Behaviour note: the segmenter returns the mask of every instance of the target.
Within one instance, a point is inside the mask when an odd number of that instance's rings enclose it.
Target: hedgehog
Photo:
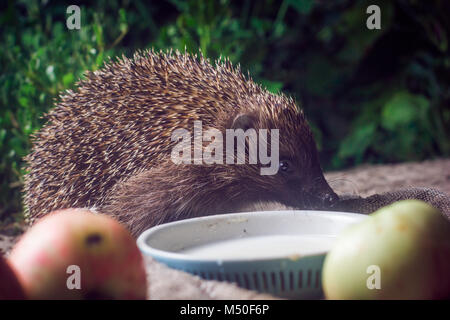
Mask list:
[[[324,178],[313,136],[305,116],[292,97],[279,93],[275,94],[255,83],[249,75],[244,76],[239,65],[234,65],[225,57],[212,62],[201,54],[146,50],[136,52],[132,58],[123,57],[108,60],[100,70],[86,73],[73,90],[68,90],[61,94],[55,107],[46,114],[47,122],[32,138],[32,150],[25,159],[27,172],[25,176],[24,193],[25,218],[31,224],[53,210],[80,207],[114,216],[136,236],[146,229],[161,223],[206,215],[238,212],[256,203],[275,203],[300,209],[329,208],[339,199]],[[279,167],[274,175],[260,175],[262,164],[204,163],[199,164],[175,163],[170,155],[177,142],[171,138],[174,130],[181,128],[192,131],[194,121],[201,121],[204,130],[212,128],[224,133],[230,128],[246,130],[267,128],[279,130]],[[248,145],[245,150],[248,158]]]

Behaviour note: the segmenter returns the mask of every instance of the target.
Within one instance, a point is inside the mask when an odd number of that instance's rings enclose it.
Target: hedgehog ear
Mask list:
[[[231,129],[241,129],[245,131],[251,128],[254,128],[255,121],[254,117],[248,114],[238,114],[234,119],[232,125],[231,124]]]

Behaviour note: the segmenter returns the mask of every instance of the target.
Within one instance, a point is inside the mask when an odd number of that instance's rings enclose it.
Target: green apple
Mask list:
[[[450,298],[450,223],[438,210],[422,201],[414,200],[404,200],[382,208],[372,214],[368,218],[344,231],[325,259],[322,277],[323,288],[327,299],[441,299]]]

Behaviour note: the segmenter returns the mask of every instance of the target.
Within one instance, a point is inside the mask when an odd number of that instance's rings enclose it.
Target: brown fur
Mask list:
[[[127,224],[135,235],[152,225],[181,218],[208,214],[238,211],[250,203],[261,201],[276,201],[295,207],[317,207],[321,198],[337,198],[324,179],[311,132],[303,114],[290,97],[270,93],[243,76],[238,67],[233,67],[228,60],[211,65],[206,59],[187,54],[146,52],[136,53],[133,59],[122,58],[116,62],[110,62],[98,71],[87,73],[86,79],[79,82],[76,90],[65,92],[58,104],[48,115],[48,123],[35,135],[32,153],[27,158],[29,172],[25,179],[25,201],[28,219],[32,221],[56,209],[72,207],[90,207],[113,215]],[[254,128],[280,129],[280,159],[287,158],[294,164],[295,170],[288,176],[279,175],[261,176],[258,165],[176,165],[169,158],[174,143],[170,139],[172,131],[178,128],[192,129],[194,120],[203,120],[203,129],[216,128],[223,132],[233,124],[233,119],[242,114],[249,115]]]

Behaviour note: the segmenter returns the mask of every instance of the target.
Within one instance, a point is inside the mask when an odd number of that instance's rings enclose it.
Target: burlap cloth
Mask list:
[[[450,159],[395,165],[373,166],[362,167],[341,172],[327,173],[326,177],[335,191],[340,195],[342,200],[335,209],[341,211],[365,213],[370,213],[381,207],[396,201],[406,199],[418,199],[426,201],[439,209],[450,220]],[[151,299],[277,299],[272,296],[242,289],[230,283],[207,280],[203,280],[198,277],[166,267],[150,258],[146,258],[149,286],[148,294]],[[276,209],[276,205],[264,209]],[[280,205],[279,209],[290,209]]]

